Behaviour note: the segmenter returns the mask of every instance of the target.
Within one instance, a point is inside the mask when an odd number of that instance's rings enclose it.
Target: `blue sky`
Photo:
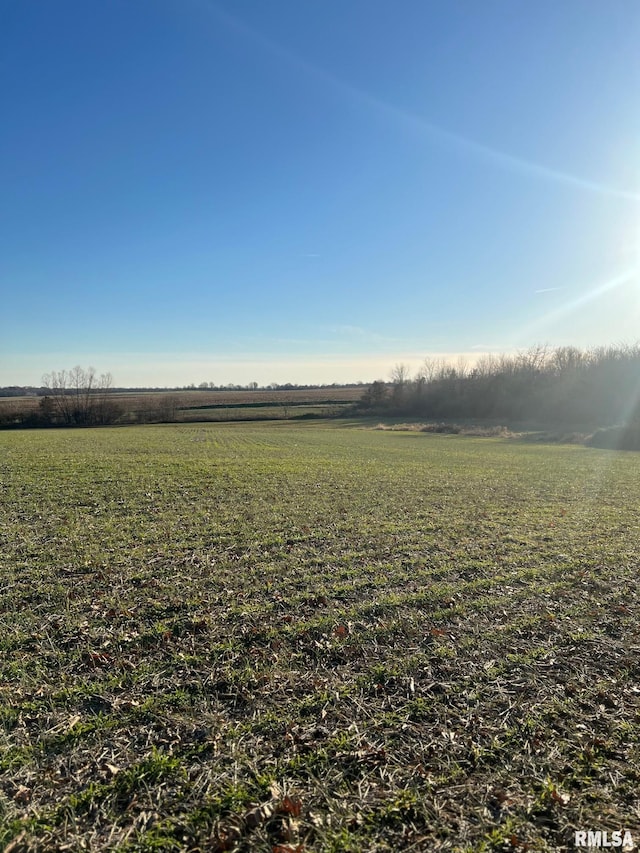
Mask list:
[[[112,372],[117,385],[364,381],[386,376],[398,361],[416,367],[426,356],[473,359],[479,352],[519,350],[538,343],[586,346],[638,340],[640,332],[640,7],[636,0],[482,0],[215,0],[0,0],[0,294],[0,384],[39,384],[42,373],[81,364]]]

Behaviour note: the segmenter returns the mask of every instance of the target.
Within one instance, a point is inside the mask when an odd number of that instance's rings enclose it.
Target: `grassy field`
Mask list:
[[[9,851],[252,851],[276,853],[323,851],[573,851],[573,830],[629,830],[640,842],[640,634],[638,602],[640,455],[494,439],[277,423],[158,426],[0,433],[0,848]]]

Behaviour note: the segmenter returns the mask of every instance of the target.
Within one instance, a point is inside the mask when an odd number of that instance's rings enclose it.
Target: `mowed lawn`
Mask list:
[[[640,638],[638,577],[640,561],[640,455],[499,440],[280,423],[158,426],[0,433],[0,849],[11,851],[347,851],[574,851],[574,830],[630,831],[640,843]]]

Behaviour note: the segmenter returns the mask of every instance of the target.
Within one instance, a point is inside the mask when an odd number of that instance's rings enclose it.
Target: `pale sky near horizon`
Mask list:
[[[593,346],[640,339],[640,5],[636,0],[534,0],[449,0],[214,0],[0,0],[0,384],[39,384],[43,373],[80,364],[111,372],[118,386],[291,382],[343,382],[386,378],[396,362],[417,366],[422,359],[524,349],[535,344]]]

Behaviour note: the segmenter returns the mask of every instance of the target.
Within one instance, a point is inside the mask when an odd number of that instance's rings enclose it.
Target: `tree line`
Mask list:
[[[471,367],[461,361],[454,365],[439,360],[427,360],[413,377],[405,365],[396,365],[388,382],[378,380],[367,387],[356,407],[359,412],[426,418],[432,420],[472,419],[600,427],[640,423],[640,343],[580,350],[574,347],[551,348],[538,346],[514,355],[485,356]],[[113,398],[113,381],[110,373],[98,375],[94,369],[77,366],[70,370],[54,371],[44,376],[38,408],[11,420],[12,425],[33,426],[96,426],[116,423],[124,416],[122,405]],[[160,402],[168,411],[153,411],[153,420],[174,420],[177,400],[170,396]]]
[[[433,419],[494,419],[568,425],[577,424],[600,426],[633,422],[640,419],[640,344],[625,344],[584,350],[569,346],[556,348],[537,346],[519,354],[485,356],[471,367],[461,362],[456,365],[428,359],[414,377],[402,363],[394,368],[390,382],[376,381],[367,388],[360,402],[360,410],[397,416],[416,416]]]

